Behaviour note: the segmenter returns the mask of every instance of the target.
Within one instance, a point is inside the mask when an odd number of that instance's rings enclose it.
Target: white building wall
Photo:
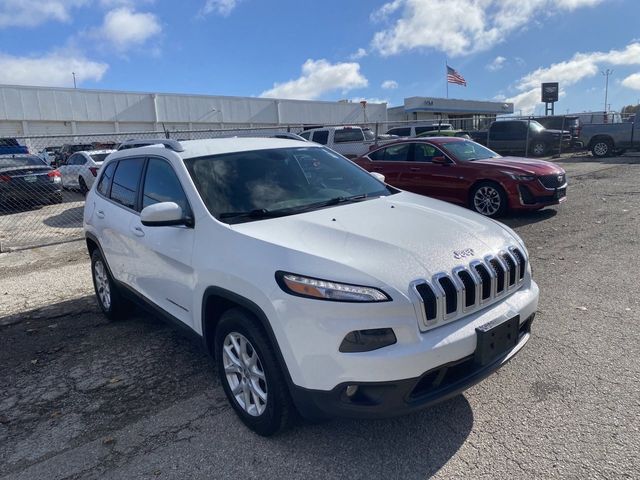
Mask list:
[[[29,135],[56,133],[102,133],[162,130],[162,123],[168,130],[178,130],[262,126],[285,124],[330,124],[363,122],[366,116],[368,122],[385,121],[387,117],[386,104],[367,104],[365,112],[359,103],[327,102],[271,99],[264,98],[142,93],[22,86],[0,86],[0,132],[6,131],[14,135]]]

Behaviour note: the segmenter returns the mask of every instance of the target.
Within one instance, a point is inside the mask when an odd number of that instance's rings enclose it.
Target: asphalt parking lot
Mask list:
[[[151,479],[252,478],[553,478],[638,478],[640,474],[640,297],[640,255],[640,158],[624,157],[600,161],[585,157],[561,161],[570,181],[568,201],[559,207],[503,219],[523,237],[529,249],[534,275],[542,293],[530,343],[511,363],[482,383],[455,398],[419,413],[395,419],[374,421],[335,420],[315,425],[303,423],[276,438],[264,439],[245,429],[228,406],[212,361],[188,338],[141,311],[127,320],[110,324],[93,304],[87,258],[80,241],[50,253],[18,252],[0,255],[0,366],[0,479],[147,478]],[[35,270],[52,282],[35,281]]]
[[[63,204],[22,204],[17,208],[4,209],[0,207],[0,252],[6,252],[12,249],[29,247],[35,245],[43,245],[82,237],[82,219],[84,204],[84,197],[80,192],[69,190],[63,190]],[[15,227],[20,224],[20,228]]]

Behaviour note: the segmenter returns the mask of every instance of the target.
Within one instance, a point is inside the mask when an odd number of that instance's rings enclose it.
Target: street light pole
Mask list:
[[[604,105],[605,115],[607,111],[608,91],[608,81],[609,77],[613,72],[613,70],[607,69],[606,70],[601,72],[603,76],[605,76],[606,80],[605,87],[605,98]]]
[[[76,84],[76,79],[75,72],[72,72],[73,79],[74,89],[78,88],[77,87]]]

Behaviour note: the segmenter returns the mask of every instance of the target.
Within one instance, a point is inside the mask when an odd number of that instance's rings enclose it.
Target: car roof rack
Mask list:
[[[170,139],[131,139],[123,142],[118,146],[118,150],[121,150],[145,146],[158,145],[164,145],[164,147],[172,150],[176,152],[183,152],[184,148],[180,142],[176,140]]]

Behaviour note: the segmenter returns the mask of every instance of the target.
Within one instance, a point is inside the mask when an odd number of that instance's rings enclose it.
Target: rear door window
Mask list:
[[[310,138],[310,134],[312,133],[307,131],[305,132],[299,133],[301,134],[299,135],[307,140],[311,139]]]
[[[364,137],[361,129],[343,129],[339,130],[336,130],[334,134],[334,143],[342,143],[363,141]]]
[[[144,158],[132,158],[134,159],[119,160],[112,182],[110,199],[128,208],[135,210],[138,196],[138,187],[144,163]]]
[[[402,162],[409,161],[409,155],[411,144],[409,143],[402,143],[404,144],[393,145],[383,149],[378,150],[369,155],[369,159],[370,158],[375,161],[385,161]]]
[[[113,176],[113,173],[115,169],[117,162],[110,162],[107,166],[103,172],[97,186],[97,191],[101,194],[108,197],[110,187]]]
[[[328,131],[326,130],[323,130],[319,131],[313,132],[313,141],[320,144],[325,145],[328,143]]]

